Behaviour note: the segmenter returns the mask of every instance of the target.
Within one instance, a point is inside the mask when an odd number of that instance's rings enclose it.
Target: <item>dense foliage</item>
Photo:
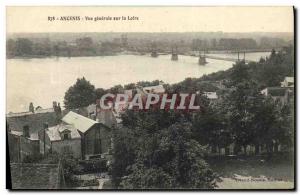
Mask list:
[[[164,188],[213,188],[217,178],[203,158],[204,156],[204,149],[197,141],[193,139],[192,128],[192,123],[179,113],[164,111],[153,111],[145,112],[127,111],[123,117],[125,128],[119,129],[115,131],[114,140],[114,155],[112,167],[112,171],[113,181],[116,187],[125,188],[143,189]]]
[[[82,79],[77,79],[76,83],[68,89],[66,93],[65,94],[64,100],[64,104],[66,108],[71,109],[83,107],[87,106],[95,102],[96,96],[95,91],[95,87],[88,81],[83,77]]]

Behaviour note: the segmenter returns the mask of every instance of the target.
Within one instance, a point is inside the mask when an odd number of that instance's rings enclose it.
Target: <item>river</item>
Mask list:
[[[170,61],[170,55],[162,55],[157,58],[152,58],[148,56],[122,55],[116,56],[87,57],[57,58],[12,59],[7,59],[7,112],[18,112],[27,111],[30,102],[33,102],[34,106],[40,106],[44,108],[48,108],[52,106],[52,101],[59,101],[63,106],[63,98],[67,89],[76,82],[76,79],[83,76],[93,84],[97,88],[108,88],[118,84],[126,84],[139,81],[152,81],[157,79],[171,84],[179,82],[188,77],[201,77],[202,75],[228,69],[233,66],[233,62],[220,60],[207,59],[208,63],[204,66],[198,66],[198,57],[186,56],[179,56],[179,61]],[[255,53],[246,54],[246,60],[258,61],[262,55],[264,57],[270,54],[265,52]],[[233,54],[212,54],[215,56],[226,57],[226,55],[231,58]]]

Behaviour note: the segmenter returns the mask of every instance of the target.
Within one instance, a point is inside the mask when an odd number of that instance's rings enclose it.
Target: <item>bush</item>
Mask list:
[[[107,160],[103,159],[92,159],[94,160],[90,160],[80,161],[79,163],[82,168],[82,171],[86,173],[104,172],[108,171],[107,162]]]

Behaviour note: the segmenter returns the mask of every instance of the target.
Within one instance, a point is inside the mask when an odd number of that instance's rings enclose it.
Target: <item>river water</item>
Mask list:
[[[157,79],[171,84],[179,82],[188,77],[200,77],[205,74],[210,74],[210,73],[228,69],[233,66],[233,62],[220,60],[207,59],[208,63],[204,66],[198,66],[198,57],[186,56],[179,56],[179,61],[170,61],[170,55],[162,55],[157,58],[152,58],[148,56],[122,55],[117,56],[92,57],[54,58],[17,59],[7,59],[7,112],[18,112],[27,111],[30,102],[33,102],[34,106],[40,106],[44,108],[48,108],[52,106],[52,101],[57,101],[62,103],[64,95],[67,89],[76,82],[76,79],[83,76],[93,84],[97,88],[108,88],[118,84],[122,85],[139,81],[152,81]],[[264,57],[270,54],[265,52],[259,53],[246,53],[246,59],[255,61],[259,60],[262,55]],[[213,56],[227,57],[232,58],[235,54],[213,54]]]

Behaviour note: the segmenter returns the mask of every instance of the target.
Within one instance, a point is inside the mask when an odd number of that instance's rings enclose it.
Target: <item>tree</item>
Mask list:
[[[273,144],[279,144],[279,140],[281,139],[282,135],[282,130],[281,123],[284,122],[280,122],[280,110],[278,105],[270,98],[263,98],[259,103],[258,101],[254,110],[253,108],[254,116],[253,129],[253,133],[255,136],[254,141],[253,139],[255,146],[255,153],[259,155],[259,146],[266,144],[268,153],[273,153]]]
[[[203,159],[204,148],[196,141],[191,138],[191,124],[183,122],[184,123],[177,123],[167,128],[162,129],[156,132],[142,136],[136,142],[137,145],[136,150],[136,158],[133,164],[128,167],[130,174],[124,178],[120,187],[132,189],[170,189],[176,188],[189,189],[193,188],[206,189],[215,187],[216,176]],[[144,131],[141,128],[140,131]]]
[[[125,91],[126,90],[129,90],[137,88],[136,87],[135,83],[130,83],[124,86]]]
[[[122,85],[116,85],[114,86],[109,89],[108,90],[109,93],[116,94],[124,93],[124,89]]]
[[[209,169],[208,165],[203,159],[204,153],[204,149],[192,136],[192,124],[188,122],[189,118],[181,113],[172,111],[158,110],[149,110],[145,112],[139,112],[128,109],[122,117],[124,127],[118,131],[115,131],[114,141],[113,162],[112,167],[113,179],[113,183],[120,188],[133,189],[149,189],[162,188],[166,189],[173,188],[213,188],[215,184],[216,175]]]
[[[8,39],[6,43],[7,58],[8,57],[14,57],[16,54],[16,41],[12,39]]]
[[[97,88],[95,91],[96,99],[101,99],[101,98],[105,93],[106,95],[106,90],[105,90],[102,88]]]
[[[18,38],[16,41],[16,55],[19,56],[23,56],[30,55],[32,54],[33,46],[33,42],[31,40],[24,38]]]
[[[235,86],[240,83],[244,81],[246,81],[250,79],[249,68],[245,63],[244,61],[239,61],[241,62],[236,62],[236,63],[233,67],[231,71],[231,75],[230,73],[229,78],[231,80],[231,84],[234,86]]]
[[[79,159],[75,159],[72,154],[59,154],[54,152],[49,154],[44,158],[37,162],[45,165],[46,164],[56,164],[60,163],[62,167],[65,181],[67,186],[72,187],[72,186],[76,186],[76,184],[78,181],[78,180],[74,175],[82,172],[82,168],[79,163]]]
[[[93,40],[89,37],[85,37],[81,38],[76,39],[76,41],[75,41],[77,46],[80,50],[84,50],[91,49],[93,46]]]
[[[64,101],[65,107],[69,109],[73,109],[87,106],[95,102],[96,97],[95,93],[95,89],[94,85],[93,85],[83,77],[83,78],[77,80],[75,84],[69,88],[65,94]]]
[[[229,94],[226,100],[225,99],[227,105],[226,109],[228,114],[228,128],[232,135],[235,146],[235,153],[239,152],[241,147],[243,145],[245,153],[247,145],[253,144],[256,135],[255,134],[256,130],[254,126],[256,122],[255,119],[257,108],[260,104],[260,100],[262,97],[258,90],[257,86],[254,81],[241,81],[241,83],[237,84],[233,90]]]
[[[223,148],[229,146],[232,141],[231,137],[227,135],[226,122],[225,113],[220,112],[223,111],[224,107],[219,108],[219,107],[216,109],[211,106],[208,106],[204,111],[197,113],[193,119],[193,137],[202,145],[208,145],[212,147],[214,153],[215,151],[216,153],[216,147]]]
[[[130,129],[126,128],[121,128],[123,129],[115,129],[113,135],[114,144],[113,151],[113,155],[111,171],[113,183],[115,188],[119,186],[123,176],[125,176],[129,174],[127,167],[133,164],[134,163],[135,155],[135,146],[136,140],[133,133]]]

